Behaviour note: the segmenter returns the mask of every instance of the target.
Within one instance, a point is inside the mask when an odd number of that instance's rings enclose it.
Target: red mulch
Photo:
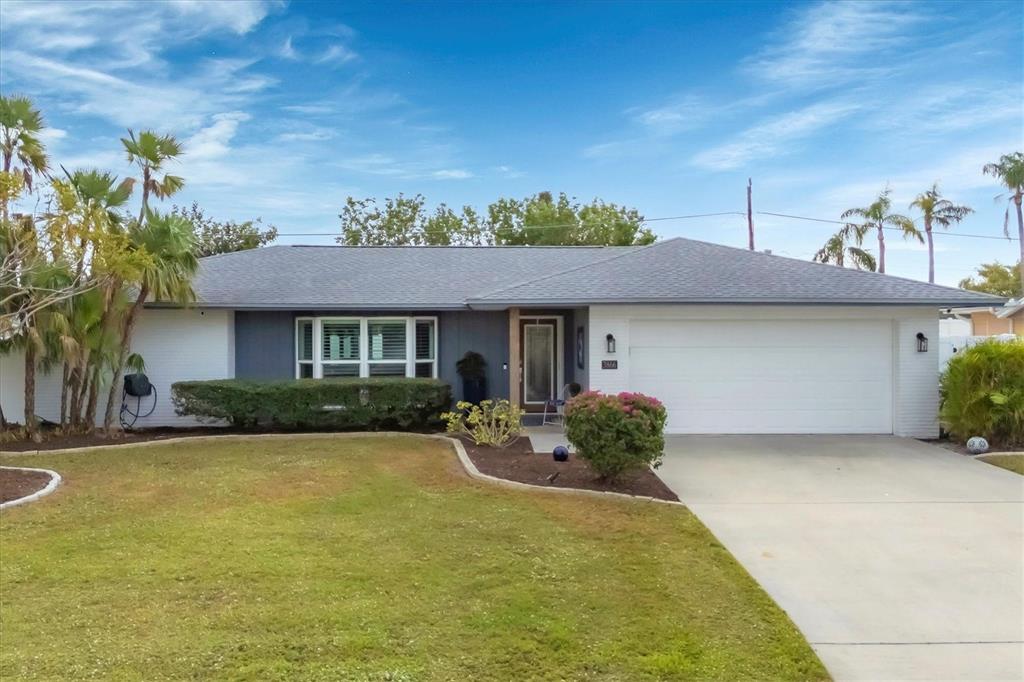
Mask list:
[[[585,461],[572,453],[567,462],[556,462],[550,453],[534,453],[529,437],[522,437],[505,448],[478,446],[468,439],[462,438],[467,453],[472,461],[481,472],[498,478],[542,486],[607,491],[655,498],[663,500],[678,501],[678,497],[649,469],[640,469],[624,473],[620,478],[612,482],[602,482]]]
[[[0,503],[21,498],[43,489],[50,482],[50,477],[47,473],[6,469],[0,469]]]

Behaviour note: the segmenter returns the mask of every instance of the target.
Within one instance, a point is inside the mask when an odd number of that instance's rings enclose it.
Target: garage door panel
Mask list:
[[[800,322],[770,321],[722,324],[718,321],[643,321],[630,324],[629,372],[631,389],[655,396],[664,402],[669,413],[667,430],[682,433],[890,433],[892,429],[892,364],[891,325],[886,321],[846,321]],[[713,336],[727,343],[709,344]]]
[[[631,331],[631,342],[634,347],[672,347],[741,348],[749,345],[756,334],[758,348],[773,348],[873,347],[877,349],[888,347],[888,340],[885,336],[891,327],[889,321],[876,321],[835,320],[815,321],[791,320],[781,324],[777,321],[710,320],[706,321],[677,321],[660,320],[635,323]],[[685,336],[680,334],[680,325],[685,325]]]

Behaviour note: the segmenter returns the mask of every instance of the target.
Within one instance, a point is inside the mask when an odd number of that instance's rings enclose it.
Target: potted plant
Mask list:
[[[487,363],[482,355],[473,351],[468,351],[462,358],[456,362],[456,369],[463,382],[463,400],[468,403],[477,404],[486,399],[486,379],[485,370]]]

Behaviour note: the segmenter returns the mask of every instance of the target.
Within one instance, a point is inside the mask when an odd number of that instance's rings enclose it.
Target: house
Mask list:
[[[1012,300],[1001,306],[993,305],[977,307],[959,308],[950,311],[959,318],[968,317],[971,324],[970,335],[982,337],[1012,334],[1019,336],[1024,336],[1024,298]]]
[[[675,433],[872,433],[927,437],[937,435],[939,309],[997,305],[1002,300],[983,294],[685,239],[674,239],[643,247],[343,247],[275,246],[202,259],[195,283],[198,305],[184,309],[152,304],[141,317],[134,345],[159,393],[154,413],[138,425],[181,423],[167,397],[172,382],[185,379],[392,376],[438,377],[452,384],[457,399],[462,394],[454,363],[469,350],[486,358],[489,394],[537,410],[569,382],[605,392],[636,391],[659,397],[668,408],[667,431]],[[60,377],[40,379],[39,415],[57,411]]]

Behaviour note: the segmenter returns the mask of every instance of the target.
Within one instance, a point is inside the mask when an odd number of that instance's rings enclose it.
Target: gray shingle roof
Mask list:
[[[514,305],[561,305],[612,302],[663,303],[843,303],[953,306],[998,304],[1003,299],[952,288],[679,238],[644,247],[321,247],[275,246],[202,259],[194,285],[200,304],[208,307],[300,309],[452,309]]]
[[[600,260],[637,247],[344,247],[273,246],[201,259],[194,287],[200,304],[211,307],[305,309],[465,309],[468,297]]]
[[[469,300],[470,304],[552,304],[625,302],[630,303],[823,303],[849,304],[924,304],[944,307],[974,302],[994,303],[1003,300],[984,294],[871,272],[860,271],[681,238],[675,238],[555,275],[493,291]]]

